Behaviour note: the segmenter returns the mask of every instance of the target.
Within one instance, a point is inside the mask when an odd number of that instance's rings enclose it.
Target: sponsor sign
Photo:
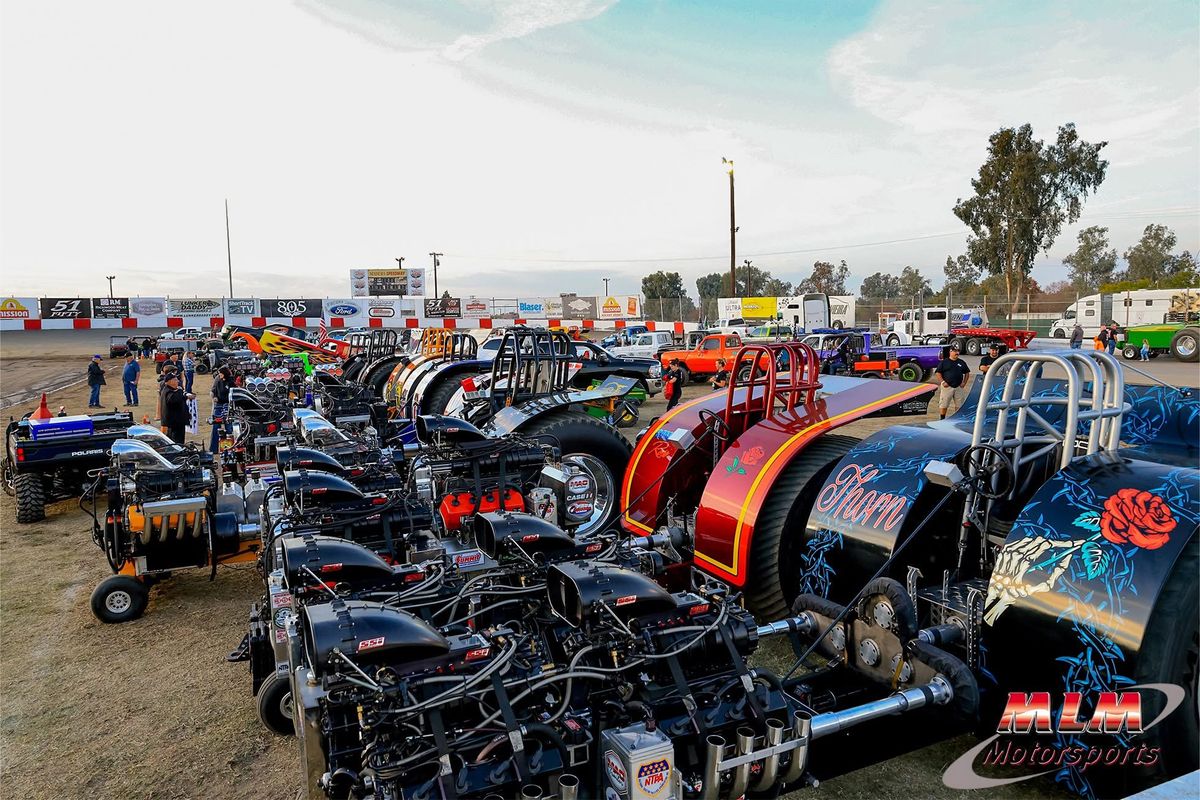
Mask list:
[[[609,296],[601,299],[598,316],[599,319],[624,319],[640,317],[640,302],[638,296]]]
[[[251,298],[231,298],[225,300],[225,312],[226,316],[257,316],[258,308],[258,300]]]
[[[426,292],[425,268],[413,268],[408,270],[407,274],[408,285],[406,294],[414,296],[424,296]]]
[[[368,287],[368,271],[364,269],[354,269],[350,271],[350,280],[351,296],[358,298],[369,296]]]
[[[322,317],[322,300],[316,299],[260,299],[261,315],[265,317]]]
[[[545,302],[543,298],[518,299],[517,306],[518,317],[523,318],[535,317],[536,318],[546,316]]]
[[[561,297],[562,315],[567,318],[585,320],[596,319],[598,306],[596,297],[582,297],[575,295],[564,295]]]
[[[324,305],[325,315],[332,317],[353,317],[361,315],[365,307],[365,303],[359,300],[341,300],[333,299],[324,301]]]
[[[741,298],[719,298],[717,302],[718,313],[718,317],[725,320],[738,318],[742,317],[742,302]]]
[[[548,317],[559,318],[563,317],[564,306],[560,297],[549,297],[544,300],[545,313]]]
[[[42,298],[39,303],[42,319],[68,319],[89,318],[91,314],[91,303],[90,298]]]
[[[462,300],[462,308],[463,316],[485,318],[490,316],[492,308],[490,299],[470,297]]]
[[[424,317],[449,318],[457,318],[462,316],[461,311],[461,302],[460,298],[450,298],[443,297],[439,298],[431,298],[424,300]]]
[[[368,317],[384,319],[396,316],[395,301],[389,300],[370,300],[367,309]]]
[[[163,298],[141,297],[130,298],[130,315],[134,317],[156,317],[165,316],[167,312],[167,300]]]
[[[612,787],[618,791],[623,793],[627,786],[627,775],[622,762],[614,750],[607,750],[604,756],[605,769]]]
[[[671,771],[670,765],[666,759],[659,759],[639,765],[637,775],[638,785],[646,794],[655,795],[665,788]]]
[[[741,299],[741,314],[742,318],[759,319],[772,319],[776,317],[778,306],[776,297],[746,297]]]
[[[412,268],[408,269],[350,269],[350,295],[355,298],[382,296],[400,296],[405,295],[424,296],[426,292],[425,268]]]
[[[218,316],[222,313],[223,303],[221,299],[209,298],[175,299],[171,298],[168,303],[168,316],[185,317],[191,316],[200,317],[207,317]]]
[[[92,318],[97,319],[122,319],[129,316],[129,298],[113,298],[104,297],[100,298],[92,298]]]
[[[36,319],[39,314],[38,300],[34,298],[20,298],[8,297],[0,300],[0,319]]]

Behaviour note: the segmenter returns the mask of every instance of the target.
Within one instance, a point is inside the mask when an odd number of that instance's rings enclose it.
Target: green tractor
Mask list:
[[[1200,328],[1194,324],[1168,323],[1130,327],[1124,332],[1124,341],[1120,343],[1119,348],[1124,359],[1129,360],[1139,360],[1143,341],[1148,343],[1150,357],[1154,358],[1161,354],[1168,354],[1183,362],[1197,362],[1200,358]]]

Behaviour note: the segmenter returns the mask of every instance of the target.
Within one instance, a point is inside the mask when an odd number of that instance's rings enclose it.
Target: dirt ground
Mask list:
[[[17,527],[12,498],[1,496],[0,511],[0,797],[57,800],[64,798],[253,798],[257,800],[292,800],[300,790],[301,776],[294,741],[268,734],[256,718],[245,664],[227,664],[223,658],[245,634],[247,613],[261,586],[252,570],[223,568],[212,583],[205,572],[185,572],[154,588],[144,618],[118,627],[97,622],[89,609],[89,594],[110,572],[90,538],[90,519],[72,499],[51,505],[44,522]],[[966,797],[941,785],[944,768],[975,742],[962,737],[823,784],[817,794],[807,791],[792,795],[847,800],[880,800],[918,796],[936,798]],[[35,379],[58,366],[56,361],[13,372],[10,352],[0,366],[0,390],[7,395],[19,380]],[[51,408],[65,404],[69,412],[84,412],[87,387],[78,385],[50,393]],[[1059,797],[1054,787],[1037,783],[1008,787],[996,797]],[[122,402],[115,362],[106,362],[112,370],[101,400],[109,407]],[[764,649],[759,659],[784,671],[791,665],[785,648]],[[894,423],[890,420],[871,420],[850,425],[846,432],[861,435]],[[202,419],[209,413],[209,376],[196,377]],[[152,367],[144,374],[141,413],[154,408],[146,402],[155,385]],[[662,411],[661,397],[644,408],[644,420]],[[88,352],[64,361],[80,371]],[[24,403],[8,412],[16,415],[34,405]],[[207,440],[208,428],[204,425],[195,440]],[[701,390],[688,386],[684,399]]]

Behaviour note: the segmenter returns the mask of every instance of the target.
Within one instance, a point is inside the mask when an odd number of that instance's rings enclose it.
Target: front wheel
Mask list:
[[[896,334],[892,334],[887,337],[886,345],[890,347],[895,347],[900,345],[900,339]]]
[[[1056,329],[1053,333],[1053,337],[1060,339],[1066,338],[1065,330],[1061,329]]]
[[[97,619],[107,624],[118,624],[139,618],[144,612],[148,602],[148,591],[146,586],[135,578],[125,575],[117,575],[108,578],[96,587],[91,597],[91,608]]]
[[[1139,353],[1138,349],[1131,345],[1127,345],[1121,350],[1122,357],[1127,360],[1135,360],[1139,357]]]
[[[278,673],[273,673],[264,680],[257,693],[256,702],[258,716],[263,725],[274,733],[283,736],[293,736],[295,732],[293,713],[293,703],[290,683],[288,679]]]
[[[834,320],[831,326],[834,330],[839,330],[843,329],[843,324],[841,320]]]
[[[10,496],[15,496],[14,480],[15,476],[8,458],[5,458],[0,461],[0,485],[3,489],[4,493]]]

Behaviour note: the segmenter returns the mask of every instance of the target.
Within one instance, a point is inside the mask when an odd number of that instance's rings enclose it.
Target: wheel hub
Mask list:
[[[124,613],[130,609],[133,603],[131,595],[122,589],[109,593],[105,599],[105,606],[108,611],[114,614],[119,614]]]

